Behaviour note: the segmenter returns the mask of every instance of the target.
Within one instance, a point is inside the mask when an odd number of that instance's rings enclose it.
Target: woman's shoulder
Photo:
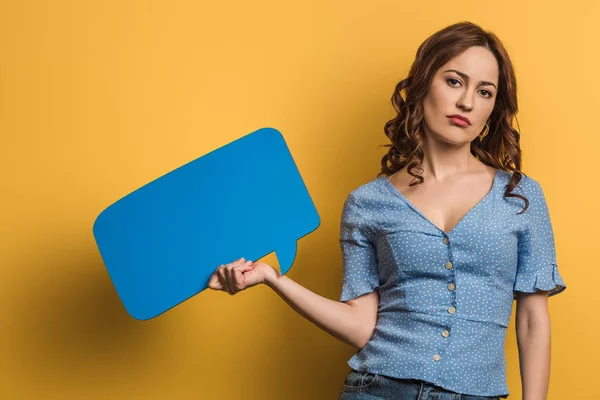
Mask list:
[[[358,203],[361,207],[368,207],[376,204],[384,198],[389,193],[386,193],[385,180],[388,178],[382,174],[363,183],[351,190],[347,197],[347,201],[350,201],[354,203]]]
[[[522,218],[529,219],[531,215],[541,211],[542,213],[547,209],[546,198],[541,184],[537,179],[528,174],[521,172],[521,178],[517,183],[510,193],[521,196],[521,197],[503,195],[502,198],[506,204],[508,204],[513,208],[518,211],[520,216],[525,205],[527,205]],[[513,174],[513,171],[503,171],[502,173],[503,177],[502,188],[505,188],[509,184]],[[527,199],[526,203],[523,197]]]
[[[529,192],[530,193],[537,193],[541,190],[541,186],[539,182],[532,176],[521,171],[521,178],[518,182],[513,191],[522,194]],[[513,176],[513,172],[500,169],[499,171],[499,175],[503,181],[503,185],[508,185]]]

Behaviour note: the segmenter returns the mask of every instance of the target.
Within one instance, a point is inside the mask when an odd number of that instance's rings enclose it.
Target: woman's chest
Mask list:
[[[426,278],[445,278],[451,273],[465,273],[475,277],[486,277],[493,280],[508,281],[514,278],[516,271],[519,239],[525,228],[523,218],[515,213],[515,208],[498,203],[489,202],[486,206],[473,209],[465,215],[455,227],[447,233],[424,215],[401,203],[391,204],[389,208],[378,215],[374,232],[374,243],[376,248],[380,275],[385,279],[399,279],[415,277]]]

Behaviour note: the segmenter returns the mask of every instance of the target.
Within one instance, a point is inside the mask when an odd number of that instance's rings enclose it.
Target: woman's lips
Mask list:
[[[452,123],[458,126],[464,127],[469,125],[466,121],[457,117],[451,117],[449,118]]]

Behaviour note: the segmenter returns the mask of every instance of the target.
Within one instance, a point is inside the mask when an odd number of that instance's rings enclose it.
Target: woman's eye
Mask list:
[[[457,87],[456,83],[460,84],[460,81],[456,79],[452,78],[448,78],[447,81],[451,86],[456,87]],[[484,97],[488,98],[492,97],[492,93],[490,91],[486,90],[479,91],[484,93]]]

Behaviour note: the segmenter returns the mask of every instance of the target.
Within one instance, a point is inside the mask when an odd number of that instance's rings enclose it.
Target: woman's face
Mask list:
[[[472,142],[483,130],[493,110],[497,93],[499,69],[494,55],[486,48],[478,46],[473,46],[449,61],[436,72],[429,90],[424,100],[425,135],[429,138],[452,144],[463,144]],[[450,119],[450,115],[461,115],[469,119],[469,123],[463,123]]]

